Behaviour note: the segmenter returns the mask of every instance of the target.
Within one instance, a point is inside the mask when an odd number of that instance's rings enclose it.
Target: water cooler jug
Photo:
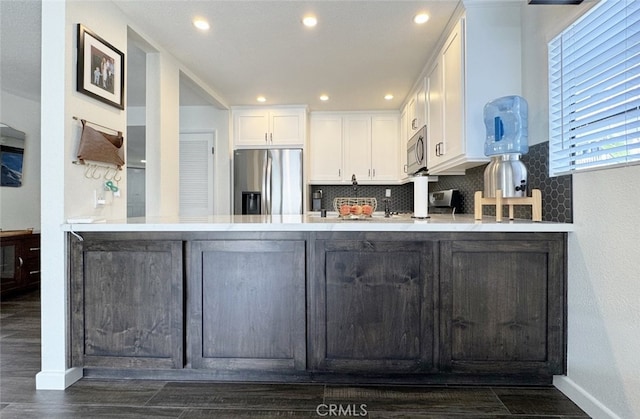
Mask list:
[[[527,124],[528,112],[528,106],[526,100],[519,96],[505,96],[489,102],[484,106],[484,121],[486,130],[485,155],[491,157],[491,161],[484,172],[484,197],[494,198],[498,189],[502,190],[502,197],[527,197],[527,170],[520,157],[528,152],[528,128]]]

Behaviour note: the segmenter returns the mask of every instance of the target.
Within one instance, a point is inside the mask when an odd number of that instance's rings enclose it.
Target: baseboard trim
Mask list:
[[[36,376],[36,390],[64,390],[83,377],[83,368],[72,368],[65,371],[40,371]]]
[[[553,385],[575,403],[591,417],[599,418],[622,419],[608,408],[601,402],[583,388],[577,384],[567,376],[553,376]]]

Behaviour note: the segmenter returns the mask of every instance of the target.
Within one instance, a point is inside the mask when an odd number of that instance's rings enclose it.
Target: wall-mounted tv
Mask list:
[[[14,187],[18,187],[22,186],[23,165],[24,157],[24,149],[20,148],[2,145],[0,148],[0,159],[1,165],[0,186]]]

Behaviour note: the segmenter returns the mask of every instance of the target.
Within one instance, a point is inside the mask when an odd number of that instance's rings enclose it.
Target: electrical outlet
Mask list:
[[[106,202],[103,191],[94,190],[94,208],[98,208],[103,206],[107,203]]]
[[[386,189],[385,192],[385,197],[390,198],[391,196],[391,189]]]

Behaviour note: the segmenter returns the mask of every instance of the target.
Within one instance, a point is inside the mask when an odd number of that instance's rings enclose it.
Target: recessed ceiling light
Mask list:
[[[416,24],[423,24],[429,20],[429,15],[425,13],[418,13],[413,19]]]
[[[391,94],[386,94],[384,97],[385,100],[391,100],[395,97]]]
[[[305,16],[302,21],[305,26],[310,27],[315,27],[317,24],[317,19],[315,16],[309,15],[307,16]]]
[[[321,101],[327,101],[329,100],[329,96],[327,95],[321,95],[320,98]]]
[[[201,18],[197,18],[193,20],[193,24],[197,29],[205,31],[210,29],[210,24],[204,19]]]
[[[263,96],[259,96],[255,99],[259,102],[266,102],[266,98]]]

